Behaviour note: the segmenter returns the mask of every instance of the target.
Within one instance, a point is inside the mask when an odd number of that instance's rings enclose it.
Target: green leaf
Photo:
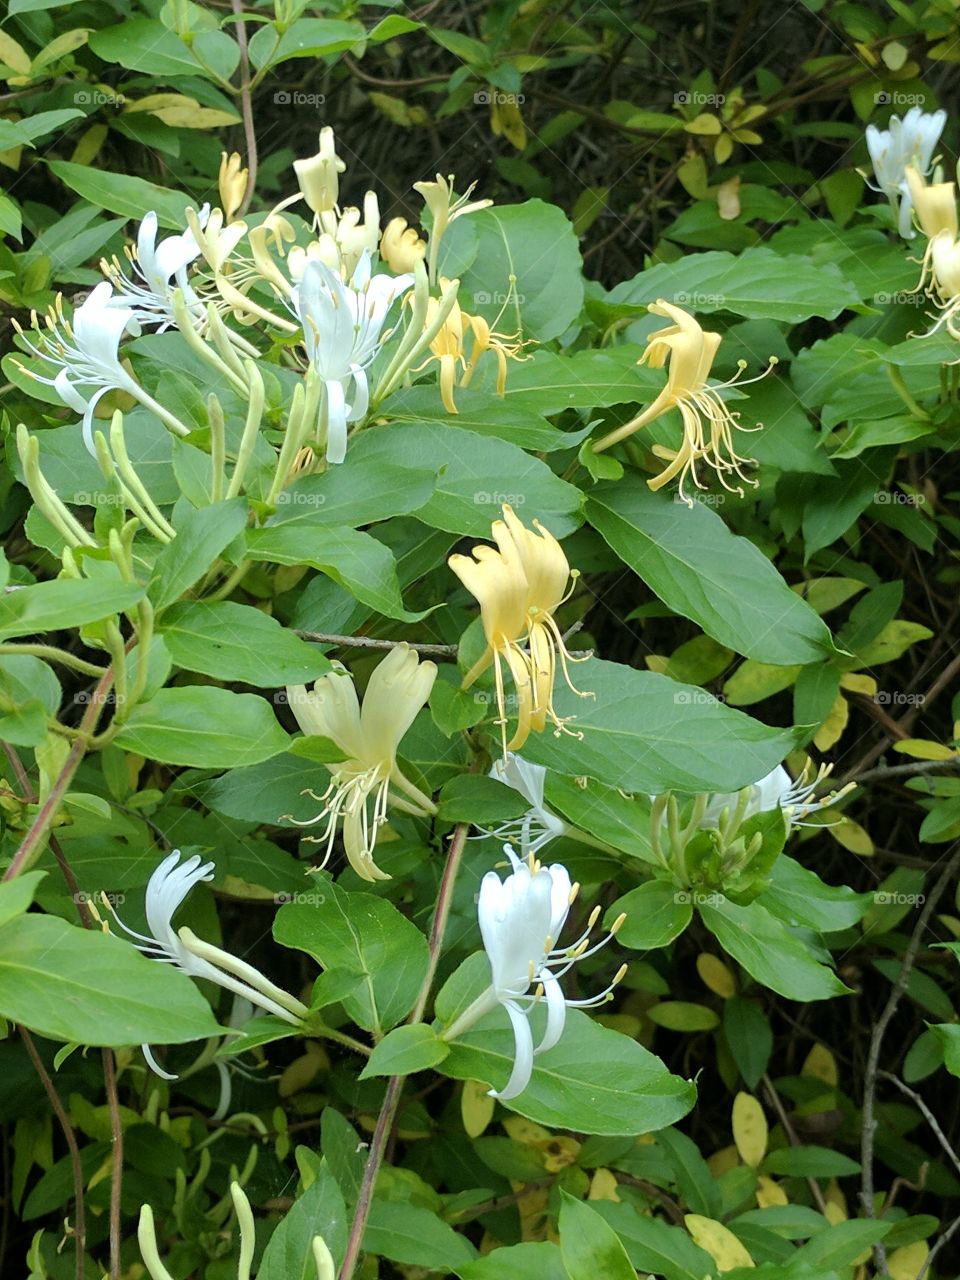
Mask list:
[[[761,1166],[762,1171],[776,1175],[800,1177],[821,1177],[825,1178],[849,1176],[860,1172],[860,1166],[856,1161],[835,1150],[814,1145],[788,1147],[768,1153]]]
[[[693,620],[714,640],[748,657],[773,665],[801,665],[820,660],[833,650],[829,629],[809,604],[789,588],[768,558],[748,539],[731,534],[721,517],[700,502],[689,508],[664,493],[653,493],[641,477],[632,474],[617,484],[601,486],[591,492],[587,505],[587,517],[621,559],[633,569],[671,609]]]
[[[76,193],[96,206],[131,219],[140,220],[148,210],[156,211],[160,225],[168,229],[183,231],[185,224],[184,210],[196,204],[191,198],[132,175],[121,174],[60,160],[48,161],[49,169]]]
[[[522,337],[543,342],[560,336],[579,315],[583,302],[582,264],[578,241],[571,224],[561,209],[537,199],[514,205],[497,205],[455,222],[444,236],[440,266],[444,274],[454,274],[443,264],[455,261],[462,290],[473,296],[472,312],[479,313],[501,332],[521,331]],[[462,268],[456,260],[469,236],[475,246],[469,263]]]
[[[116,63],[130,70],[141,71],[161,80],[171,77],[208,75],[202,63],[176,33],[157,21],[141,17],[135,17],[90,35],[90,47],[98,57],[109,63]],[[223,32],[207,31],[194,34],[199,43],[204,63],[223,79],[230,78],[239,63],[239,50],[235,40]],[[95,176],[105,176],[98,169]]]
[[[231,770],[216,779],[195,784],[193,790],[206,806],[218,813],[246,822],[284,825],[283,817],[289,815],[301,822],[316,816],[320,808],[319,800],[303,795],[307,788],[319,792],[326,788],[329,778],[327,771],[315,760],[298,756],[287,751],[253,766]],[[330,760],[341,759],[343,754],[334,748],[330,754]],[[320,739],[310,739],[315,745]]]
[[[751,1089],[755,1088],[768,1066],[773,1046],[773,1036],[769,1021],[764,1012],[755,1003],[735,995],[724,1002],[723,1011],[723,1030],[727,1045],[744,1080]]]
[[[0,596],[0,641],[17,637],[38,635],[61,629],[78,627],[97,622],[133,607],[143,596],[144,588],[136,584],[102,580],[56,579],[9,591]]]
[[[720,1214],[722,1204],[718,1186],[696,1144],[688,1136],[673,1128],[666,1128],[657,1135],[657,1144],[667,1155],[673,1171],[673,1177],[684,1201],[692,1212],[715,1218]]]
[[[460,1280],[563,1280],[569,1280],[559,1247],[555,1244],[547,1242],[526,1242],[516,1245],[496,1248],[488,1254],[458,1268],[456,1274]]]
[[[358,23],[331,19],[309,17],[297,19],[280,36],[272,25],[264,25],[250,39],[249,52],[252,65],[258,71],[295,58],[321,58],[351,49],[364,41],[366,33],[364,27]],[[276,96],[275,101],[281,105],[296,106],[290,94],[285,97]]]
[[[305,683],[331,670],[331,663],[322,653],[285,628],[274,618],[251,606],[225,601],[212,603],[186,602],[170,606],[159,628],[175,665],[226,681],[239,681],[264,688]]]
[[[157,556],[149,592],[155,608],[159,612],[177,600],[201,579],[215,563],[225,549],[244,529],[247,519],[246,499],[237,498],[199,509],[188,508],[174,523],[178,534]]]
[[[833,971],[813,958],[808,947],[756,901],[744,907],[723,898],[717,905],[702,904],[699,908],[704,924],[714,935],[726,953],[744,967],[756,981],[789,999],[805,1002],[850,993]]]
[[[616,1230],[633,1266],[639,1271],[661,1275],[667,1280],[701,1280],[714,1274],[715,1268],[712,1258],[695,1244],[686,1232],[657,1218],[638,1213],[632,1204],[598,1201],[591,1207]]]
[[[446,822],[466,822],[479,826],[493,827],[506,820],[522,816],[530,806],[520,793],[493,778],[467,774],[454,777],[442,787],[438,800],[439,816]]]
[[[45,870],[26,872],[9,881],[0,882],[0,928],[27,911],[31,904],[38,884],[47,875]]]
[[[887,1235],[893,1226],[892,1222],[858,1219],[853,1219],[831,1225],[828,1229],[818,1234],[796,1252],[791,1262],[800,1266],[807,1264],[813,1267],[849,1267],[862,1254]]]
[[[773,867],[770,888],[763,896],[762,903],[766,909],[788,924],[804,926],[823,932],[835,932],[851,927],[863,917],[873,897],[869,894],[858,894],[846,886],[833,886],[826,884],[811,870],[788,856],[779,857]]]
[[[274,937],[280,944],[302,950],[313,956],[325,970],[343,970],[363,978],[355,993],[343,999],[343,1006],[351,1018],[378,1037],[408,1014],[416,998],[428,964],[428,945],[422,933],[388,901],[368,893],[348,892],[324,880],[321,885],[323,901],[313,905],[292,903],[280,908],[274,923]]]
[[[290,738],[276,721],[271,705],[261,697],[205,686],[162,688],[148,702],[135,707],[114,741],[116,745],[162,763],[207,768],[230,768],[258,763],[287,750]]]
[[[350,467],[331,467],[321,473],[300,478],[283,490],[277,497],[277,512],[268,522],[267,528],[282,524],[305,523],[313,527],[359,527],[394,516],[418,511],[430,498],[434,490],[436,477],[434,469],[417,470],[410,466],[382,464],[378,459],[364,465],[358,461],[351,449]]]
[[[337,1264],[342,1260],[346,1247],[348,1227],[345,1204],[336,1181],[328,1169],[323,1167],[309,1187],[285,1214],[274,1231],[264,1252],[257,1274],[258,1280],[316,1280],[316,1269],[313,1258],[312,1243],[314,1236],[321,1235]]]
[[[33,147],[34,141],[55,131],[60,132],[65,124],[72,120],[82,117],[84,113],[74,108],[34,113],[19,121],[0,120],[0,150],[7,150],[22,146]]]
[[[686,929],[692,918],[691,895],[672,884],[657,879],[639,886],[617,900],[607,912],[604,923],[608,929],[620,913],[626,913],[627,917],[617,934],[619,944],[637,950],[651,950],[668,945]]]
[[[570,1010],[560,1044],[536,1058],[530,1085],[517,1097],[502,1104],[509,1109],[546,1126],[598,1134],[634,1134],[657,1131],[687,1113],[695,1101],[694,1085],[670,1073],[661,1061],[629,1037],[603,1027],[578,1010]],[[509,1076],[514,1060],[514,1038],[505,1013],[497,1009],[451,1045],[450,1055],[438,1066],[441,1073],[457,1079],[477,1079],[502,1089]],[[598,1062],[605,1064],[602,1074],[595,1069]]]
[[[399,1076],[411,1074],[436,1065],[446,1057],[450,1046],[438,1038],[432,1028],[423,1023],[396,1027],[375,1048],[360,1075],[361,1080],[378,1076]]]
[[[960,1076],[960,1025],[953,1023],[948,1024],[932,1024],[930,1028],[940,1040],[943,1053],[943,1061],[946,1068],[953,1075]]]
[[[651,672],[640,672],[619,664],[593,659],[575,669],[579,689],[595,693],[595,698],[579,698],[563,685],[554,692],[557,715],[575,717],[570,726],[584,737],[577,742],[550,734],[532,735],[523,749],[525,757],[562,773],[594,777],[611,786],[650,795],[668,790],[729,792],[737,790],[769,772],[794,748],[793,732],[772,729],[738,711],[726,707],[703,690]]]
[[[558,1224],[563,1262],[570,1280],[636,1280],[635,1271],[620,1240],[614,1230],[592,1207],[561,1190],[560,1194],[561,1204]]]
[[[82,929],[50,915],[28,914],[8,922],[0,932],[0,1014],[48,1038],[83,1044],[121,1047],[146,1042],[176,1044],[217,1035],[218,1027],[208,1004],[190,980],[174,968],[146,959],[131,945],[99,931]]]
[[[424,1268],[443,1274],[476,1259],[476,1250],[472,1244],[434,1213],[414,1203],[396,1203],[374,1198],[364,1233],[363,1246],[365,1252],[408,1266]]]
[[[589,425],[577,431],[561,431],[547,422],[539,408],[524,402],[518,397],[507,397],[472,388],[456,392],[456,424],[458,428],[506,440],[532,452],[548,452],[575,447],[590,433]],[[392,421],[431,422],[442,423],[445,430],[451,419],[440,397],[438,387],[421,383],[415,387],[402,389],[384,401],[379,410]]]
[[[359,601],[389,617],[408,622],[420,620],[425,614],[408,612],[403,605],[394,555],[389,548],[368,533],[347,527],[331,528],[318,521],[314,523],[303,521],[269,526],[248,531],[246,542],[247,558],[283,565],[311,565],[347,590]]]
[[[418,518],[433,527],[455,533],[490,537],[490,523],[499,517],[501,504],[510,502],[522,517],[525,510],[536,515],[555,537],[563,538],[580,524],[581,491],[557,477],[544,462],[511,443],[487,437],[445,423],[442,429],[428,425],[392,422],[389,429],[363,432],[351,445],[351,465],[360,460],[429,471],[437,477],[435,494],[418,512]]]
[[[771,319],[796,324],[815,316],[833,320],[840,312],[859,303],[859,292],[833,264],[815,264],[809,257],[778,254],[765,246],[746,247],[741,253],[717,252],[686,254],[674,263],[662,263],[617,286],[607,295],[606,306],[621,316],[631,313],[625,307],[639,309],[662,297],[677,305],[693,307],[701,314],[725,311],[748,318]]]

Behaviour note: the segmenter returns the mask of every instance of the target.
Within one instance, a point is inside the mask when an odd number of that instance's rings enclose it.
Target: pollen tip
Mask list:
[[[618,970],[613,980],[613,984],[617,985],[623,980],[627,973],[629,966],[625,962]]]
[[[627,913],[623,912],[617,917],[610,930],[611,935],[615,935],[620,929],[626,920],[627,918]]]
[[[598,903],[592,910],[588,918],[587,925],[587,929],[592,929],[600,915],[601,911],[601,907]]]

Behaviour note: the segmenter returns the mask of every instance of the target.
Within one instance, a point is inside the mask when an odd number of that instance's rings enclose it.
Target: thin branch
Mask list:
[[[960,754],[947,759],[914,761],[908,764],[889,766],[878,766],[859,775],[846,776],[843,781],[856,781],[858,785],[868,782],[880,780],[886,781],[893,778],[914,776],[951,770],[960,768]]]
[[[916,1107],[920,1110],[944,1151],[950,1159],[956,1169],[960,1173],[960,1159],[943,1132],[937,1120],[920,1095],[913,1090],[896,1076],[881,1069],[878,1073],[878,1078],[886,1080],[893,1084],[913,1102]]]
[[[861,1154],[862,1176],[861,1201],[866,1218],[875,1218],[874,1191],[875,1100],[880,1054],[885,1033],[905,991],[920,945],[921,938],[940,898],[960,866],[960,844],[956,849],[926,900],[905,952],[900,972],[871,1036],[864,1079]],[[874,1256],[879,1276],[890,1276],[883,1242],[878,1242],[874,1247]]]
[[[797,1147],[801,1145],[800,1141],[788,1116],[769,1074],[764,1073],[762,1080],[769,1101],[776,1111],[781,1124],[791,1146]],[[823,1193],[815,1177],[808,1176],[807,1181],[813,1198],[822,1214],[826,1215],[827,1207]]]
[[[416,652],[441,656],[457,656],[458,646],[437,644],[404,642],[360,636],[350,636],[301,630],[297,630],[296,634],[304,640],[346,647],[368,648],[378,650],[390,650],[403,643]]]
[[[111,1120],[112,1155],[111,1190],[109,1217],[110,1267],[109,1280],[121,1280],[121,1204],[123,1169],[123,1137],[116,1078],[115,1060],[112,1048],[103,1048],[102,1053],[103,1068],[107,1099]]]
[[[19,1029],[22,1041],[47,1095],[51,1106],[60,1124],[69,1150],[74,1186],[75,1210],[76,1280],[83,1280],[84,1274],[85,1225],[84,1182],[82,1164],[74,1129],[50,1077],[27,1028],[21,1025]]]
[[[236,216],[241,217],[247,212],[255,189],[258,167],[258,154],[255,127],[252,108],[252,99],[250,69],[245,21],[244,22],[242,0],[231,0],[232,8],[237,20],[235,25],[237,42],[240,56],[240,95],[241,109],[245,138],[248,177],[245,195]]]

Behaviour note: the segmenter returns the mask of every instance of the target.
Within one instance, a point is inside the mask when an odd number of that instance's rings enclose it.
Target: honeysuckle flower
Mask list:
[[[517,844],[523,856],[536,855],[548,842],[566,833],[567,824],[547,808],[544,801],[544,789],[547,771],[544,767],[525,760],[516,753],[508,752],[505,758],[494,760],[489,776],[518,792],[531,806],[520,818],[509,820],[482,834]]]
[[[327,462],[340,464],[346,456],[348,424],[364,418],[370,401],[366,370],[378,352],[387,315],[395,299],[413,284],[413,276],[371,275],[370,255],[364,251],[349,281],[319,260],[309,261],[292,299],[302,324],[307,355],[323,384],[319,436],[325,442]]]
[[[483,317],[469,315],[463,311],[458,302],[454,302],[443,323],[429,345],[432,357],[438,361],[440,368],[440,391],[444,406],[450,414],[458,414],[453,391],[457,386],[468,387],[481,356],[488,350],[495,352],[498,362],[497,391],[501,396],[505,392],[508,358],[522,360],[524,343],[518,336],[494,332]],[[440,313],[441,301],[432,297],[428,304],[427,325]],[[441,276],[440,281],[441,290],[449,289],[452,282]],[[465,332],[471,335],[469,356],[465,348]]]
[[[324,806],[316,817],[303,822],[284,816],[302,828],[325,822],[323,835],[306,839],[324,846],[324,864],[330,856],[341,819],[345,853],[353,869],[366,881],[391,878],[376,865],[373,857],[379,829],[387,821],[389,807],[418,817],[436,813],[434,802],[403,774],[396,759],[400,742],[429,696],[438,670],[433,662],[423,661],[405,644],[399,644],[377,665],[369,680],[361,708],[351,675],[342,669],[318,678],[311,693],[303,685],[288,687],[287,696],[292,710],[303,732],[329,738],[343,751],[346,759],[326,765],[333,779],[323,795],[305,791]]]
[[[409,226],[406,219],[398,216],[390,220],[381,235],[379,248],[380,256],[394,273],[412,272],[417,261],[423,261],[426,251],[426,244],[414,227]]]
[[[346,279],[353,275],[362,257],[376,252],[380,239],[380,215],[378,199],[374,191],[366,191],[364,198],[363,211],[355,207],[348,207],[340,211],[334,210],[325,212],[319,216],[320,225],[336,246],[339,257],[339,266]]]
[[[135,942],[136,948],[151,959],[173,965],[191,977],[208,980],[289,1023],[299,1025],[309,1012],[305,1005],[268,980],[254,967],[225,951],[200,939],[187,927],[173,928],[173,916],[197,883],[212,881],[215,864],[194,855],[180,863],[181,851],[173,850],[155,869],[148,883],[145,896],[145,911],[149,933],[143,934],[129,928],[111,908],[114,919]],[[148,1046],[141,1047],[151,1067],[166,1080],[177,1078],[158,1067]]]
[[[218,187],[222,209],[228,222],[232,221],[242,206],[246,197],[249,180],[249,169],[243,166],[242,159],[239,153],[222,152],[218,180]]]
[[[491,533],[498,550],[482,544],[473,548],[472,556],[454,555],[447,560],[450,568],[479,602],[487,647],[463,680],[462,688],[468,688],[492,663],[504,759],[508,752],[521,748],[531,731],[542,732],[549,720],[558,732],[571,732],[553,708],[553,690],[558,660],[569,688],[580,696],[593,696],[576,690],[569,676],[568,661],[585,661],[569,654],[553,615],[569,596],[568,585],[576,578],[559,543],[539,521],[534,521],[535,532],[523,525],[509,505],[503,505],[503,519],[493,522]],[[503,663],[507,666],[516,690],[518,706],[517,729],[508,743]]]
[[[21,370],[36,381],[53,387],[63,403],[82,415],[82,435],[87,448],[94,456],[93,420],[96,407],[103,396],[113,390],[125,391],[157,415],[168,429],[181,436],[189,434],[188,428],[147,393],[120,362],[119,347],[124,334],[138,336],[141,328],[133,309],[116,304],[112,285],[105,281],[93,289],[81,306],[76,309],[71,323],[64,314],[62,296],[58,295],[46,318],[43,330],[34,313],[34,342],[14,319],[14,325],[28,351],[34,356],[60,368],[52,379],[18,364]]]
[[[454,178],[451,174],[446,180],[439,172],[434,181],[414,182],[413,187],[422,197],[433,219],[429,235],[429,275],[433,282],[437,277],[439,247],[447,227],[458,218],[491,206],[493,201],[489,199],[469,201],[476,184],[472,182],[462,196],[455,198],[453,186]]]
[[[647,307],[651,313],[672,320],[672,324],[651,334],[639,362],[657,369],[667,365],[667,381],[661,393],[640,414],[594,443],[594,451],[599,453],[631,435],[672,409],[680,411],[684,436],[677,451],[654,444],[653,454],[669,463],[661,473],[646,483],[655,492],[678,476],[680,497],[690,505],[693,501],[684,494],[684,483],[689,475],[698,489],[705,488],[697,475],[697,463],[702,462],[714,470],[724,488],[742,495],[742,486],[727,483],[729,472],[745,483],[756,485],[741,469],[753,461],[738,455],[733,446],[733,429],[742,429],[738,413],[729,408],[719,393],[734,384],[743,385],[759,379],[739,380],[747,362],[738,361],[738,373],[726,382],[708,384],[708,378],[721,341],[721,334],[704,330],[691,314],[661,298]],[[763,378],[776,364],[776,357],[772,357]]]
[[[216,277],[222,276],[236,248],[247,232],[247,224],[241,220],[231,220],[222,209],[216,208],[210,211],[205,220],[201,222],[201,214],[189,207],[184,213],[189,229],[200,248],[200,252]]]
[[[133,272],[139,278],[139,282],[127,275],[118,259],[101,261],[101,269],[118,291],[109,304],[118,309],[129,309],[141,326],[158,325],[161,331],[174,323],[173,306],[173,291],[179,288],[187,305],[194,309],[198,303],[197,296],[187,280],[187,270],[201,255],[201,248],[190,228],[181,233],[168,236],[157,243],[159,225],[157,213],[150,211],[144,216],[138,232],[136,250],[126,247],[126,253]],[[204,206],[196,216],[198,225],[204,228],[209,217],[209,206]]]
[[[912,239],[915,234],[912,220],[913,200],[906,173],[907,165],[926,177],[933,163],[933,155],[947,118],[944,110],[929,114],[913,106],[901,120],[897,115],[891,116],[886,130],[880,130],[874,124],[867,125],[865,137],[877,185],[874,189],[886,195],[898,224],[899,234],[906,239]]]
[[[799,778],[793,779],[781,763],[761,779],[739,792],[713,794],[709,799],[700,823],[701,827],[716,827],[720,825],[724,814],[738,814],[738,823],[758,813],[772,811],[778,808],[783,811],[788,827],[804,825],[804,820],[812,814],[834,804],[853,789],[853,783],[818,797],[816,793],[833,771],[833,764],[823,764],[816,772],[808,761]]]
[[[955,239],[958,234],[958,224],[955,183],[951,182],[927,183],[923,175],[913,165],[907,165],[905,169],[907,183],[913,206],[921,229],[930,242],[940,234],[946,234]]]
[[[336,208],[339,194],[339,177],[346,169],[345,162],[336,154],[334,130],[328,126],[321,129],[319,136],[319,152],[310,158],[294,161],[293,166],[303,198],[316,216]]]
[[[512,869],[503,881],[495,870],[487,873],[482,880],[478,900],[478,924],[491,969],[491,985],[442,1035],[450,1041],[500,1004],[511,1020],[515,1043],[514,1064],[506,1085],[499,1091],[491,1089],[490,1095],[505,1101],[516,1097],[529,1085],[535,1056],[552,1048],[561,1039],[568,1007],[587,1008],[605,1003],[626,972],[627,965],[621,966],[611,983],[597,995],[583,999],[566,999],[559,980],[580,960],[596,953],[614,937],[625,917],[618,917],[607,936],[590,946],[590,934],[600,914],[600,906],[594,908],[580,937],[567,947],[555,947],[579,888],[561,863],[545,866],[531,856],[521,861],[509,844],[504,847]],[[539,1043],[535,1047],[528,1016],[542,998],[547,1008],[546,1028]]]

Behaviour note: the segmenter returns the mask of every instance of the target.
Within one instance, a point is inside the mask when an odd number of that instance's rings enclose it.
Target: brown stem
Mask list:
[[[73,1127],[29,1032],[25,1027],[19,1026],[20,1036],[47,1095],[51,1106],[61,1126],[69,1151],[73,1176],[75,1204],[76,1280],[83,1280],[84,1274],[85,1223],[84,1182],[80,1153]]]
[[[247,211],[251,202],[256,182],[258,166],[258,156],[255,127],[253,118],[250,68],[246,30],[243,14],[242,0],[231,0],[232,8],[237,20],[235,24],[237,41],[240,57],[240,98],[247,156],[248,179],[244,198],[237,212],[237,217],[242,217]]]
[[[389,1079],[365,1166],[339,1280],[352,1280],[359,1256],[376,1182],[391,1135],[403,1088],[405,1077],[395,1076]],[[435,976],[451,906],[454,886],[469,828],[468,824],[460,824],[454,830],[440,887],[430,937],[428,966],[416,1003],[408,1021],[412,1024],[421,1022]]]
[[[102,1048],[102,1058],[107,1100],[111,1119],[112,1143],[112,1176],[109,1214],[110,1280],[121,1280],[121,1201],[123,1170],[123,1138],[116,1079],[115,1058],[111,1048]]]
[[[772,1081],[768,1074],[764,1073],[762,1079],[768,1099],[776,1111],[782,1127],[791,1145],[795,1147],[801,1145],[780,1098]],[[820,1187],[815,1178],[811,1176],[807,1180],[811,1194],[821,1213],[826,1214],[827,1206]]]

